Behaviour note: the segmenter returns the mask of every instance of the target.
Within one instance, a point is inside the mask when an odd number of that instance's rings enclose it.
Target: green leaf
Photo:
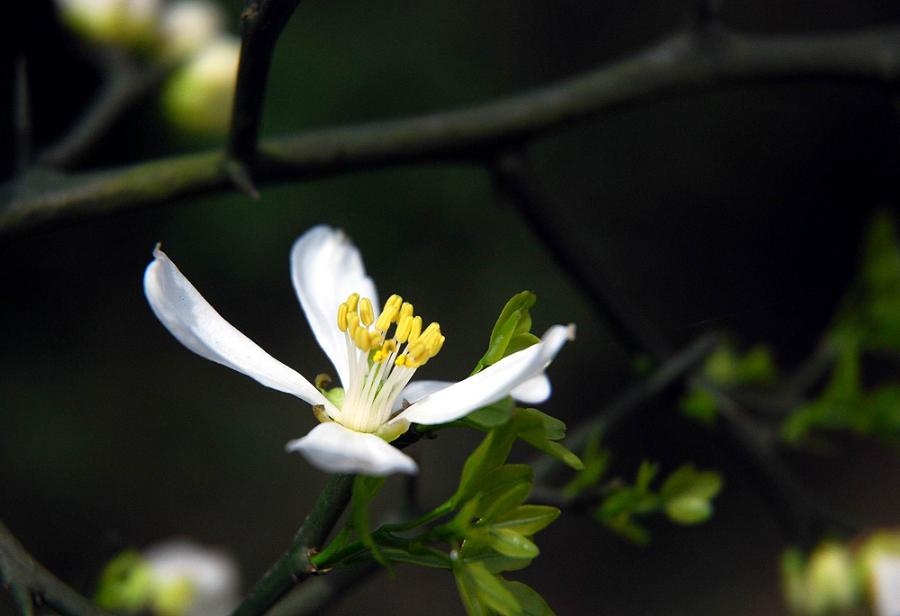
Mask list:
[[[504,424],[511,418],[514,406],[514,402],[510,396],[485,407],[479,408],[453,423],[480,430],[486,431]]]
[[[642,492],[648,492],[651,483],[658,473],[658,465],[647,461],[642,461],[642,462],[638,470],[634,486],[637,491]]]
[[[383,485],[386,478],[361,475],[357,475],[353,483],[350,510],[350,520],[362,543],[370,549],[374,558],[385,567],[389,567],[389,562],[381,553],[371,533],[369,522],[369,505]]]
[[[533,482],[533,469],[528,465],[519,464],[502,466],[491,473],[474,487],[479,498],[475,513],[477,517],[490,520],[505,513],[521,504],[527,497],[531,490]]]
[[[530,427],[523,427],[519,432],[519,438],[539,450],[563,462],[575,470],[584,470],[584,465],[578,456],[556,441],[564,439],[566,430],[565,423],[560,420],[533,408],[526,408],[513,411],[520,421],[527,421]]]
[[[660,495],[664,500],[670,500],[676,498],[689,496],[707,500],[716,496],[722,487],[722,478],[720,474],[714,471],[698,471],[692,464],[688,463],[681,466],[668,476],[661,488]]]
[[[519,570],[528,567],[533,559],[529,558],[512,558],[499,554],[486,543],[483,538],[466,539],[460,553],[462,560],[467,563],[481,563],[490,571],[494,573]]]
[[[537,546],[530,540],[523,535],[513,530],[505,528],[500,528],[493,526],[487,530],[487,542],[490,547],[502,555],[518,559],[532,559],[538,556],[539,550]]]
[[[670,500],[666,502],[665,509],[666,515],[674,522],[685,525],[693,525],[705,522],[712,515],[712,506],[708,499],[695,496],[682,496]]]
[[[111,610],[119,610],[127,612],[137,612],[146,609],[152,600],[156,589],[155,582],[151,568],[136,550],[127,550],[117,555],[106,565],[101,573],[95,597],[95,601],[103,608]]]
[[[389,561],[410,564],[432,568],[447,569],[452,569],[452,562],[449,555],[433,549],[418,551],[409,551],[394,547],[387,547],[381,546],[380,550],[385,559]]]
[[[679,408],[684,415],[701,423],[709,425],[713,423],[717,417],[718,407],[718,403],[715,395],[706,388],[698,386],[692,388],[679,402]]]
[[[513,336],[506,350],[506,356],[529,347],[540,342],[540,338],[529,332],[524,333],[520,333]],[[520,325],[525,320],[520,320]]]
[[[463,564],[460,568],[461,574],[466,580],[466,585],[472,589],[477,600],[489,608],[505,616],[515,616],[521,613],[521,608],[515,596],[501,581],[496,575],[492,573],[481,563]]]
[[[515,597],[521,607],[521,614],[524,616],[555,616],[555,614],[540,594],[522,582],[504,580],[501,578],[503,584]]]
[[[526,536],[531,536],[545,528],[558,518],[561,510],[551,506],[525,504],[506,512],[491,523],[491,528],[503,528],[513,530]]]
[[[576,475],[563,489],[563,495],[567,498],[572,499],[589,487],[595,486],[605,474],[611,455],[609,451],[602,448],[600,444],[601,432],[598,428],[592,432],[587,441],[582,455],[584,462],[584,470]]]
[[[462,603],[468,616],[489,616],[489,610],[487,606],[482,603],[478,595],[475,583],[471,576],[467,574],[463,567],[454,567],[454,577],[456,581],[459,594]]]
[[[547,440],[539,436],[527,432],[526,434],[520,435],[521,439],[539,450],[562,462],[574,470],[579,471],[584,470],[585,466],[579,457],[561,444],[555,441]]]
[[[486,353],[479,361],[474,369],[473,374],[498,361],[511,352],[509,348],[512,340],[518,336],[529,332],[531,325],[531,319],[529,311],[536,301],[536,297],[532,292],[524,291],[513,296],[505,305],[493,328]],[[516,344],[521,350],[524,340],[520,340]]]

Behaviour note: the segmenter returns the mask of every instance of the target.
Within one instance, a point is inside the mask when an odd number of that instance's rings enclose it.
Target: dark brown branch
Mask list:
[[[17,601],[30,600],[29,593],[40,598],[44,603],[65,616],[105,616],[105,612],[60,580],[38,563],[33,558],[15,538],[6,526],[0,521],[0,579],[6,584],[12,587],[17,594]]]
[[[251,194],[255,192],[248,170],[255,162],[258,138],[269,70],[277,39],[301,0],[248,0],[241,15],[241,36],[242,42],[227,151],[229,162],[227,170],[239,188]]]
[[[529,93],[465,109],[400,120],[312,132],[262,143],[253,174],[256,182],[310,179],[363,168],[370,169],[390,165],[481,158],[488,152],[525,141],[531,137],[598,114],[691,92],[706,91],[734,84],[811,79],[839,79],[894,84],[900,73],[900,27],[843,34],[753,37],[717,32],[713,37],[692,33],[676,35],[645,51],[606,67]],[[221,154],[215,152],[140,164],[129,168],[75,176],[53,187],[20,185],[5,187],[4,203],[0,208],[0,232],[24,229],[59,220],[71,220],[144,205],[164,203],[196,194],[227,190],[232,184]]]

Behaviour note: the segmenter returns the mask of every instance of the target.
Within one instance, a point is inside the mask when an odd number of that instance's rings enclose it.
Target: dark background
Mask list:
[[[498,204],[485,171],[476,167],[428,165],[265,188],[260,202],[236,194],[207,198],[3,240],[0,251],[0,516],[40,561],[77,588],[90,592],[100,566],[117,551],[181,534],[229,549],[236,555],[249,585],[285,547],[327,477],[282,447],[315,424],[305,405],[184,350],[156,321],[143,298],[141,276],[157,240],[219,312],[274,356],[309,376],[330,368],[311,336],[290,286],[287,255],[294,238],[317,222],[343,227],[356,242],[383,295],[398,291],[447,333],[445,350],[419,374],[426,378],[461,378],[482,352],[494,318],[508,296],[527,287],[539,295],[534,329],[576,321],[579,335],[550,369],[556,392],[544,409],[574,425],[636,379],[629,358],[511,208]],[[827,323],[856,265],[862,225],[873,208],[897,203],[898,115],[882,88],[851,83],[804,82],[736,88],[623,110],[540,139],[532,148],[535,166],[580,257],[643,319],[680,346],[709,328],[731,331],[744,343],[771,342],[780,363],[789,368],[808,352]],[[688,22],[692,3],[540,1],[375,2],[311,0],[300,6],[278,46],[267,98],[263,131],[268,134],[399,116],[478,102],[551,82],[626,55]],[[539,590],[559,614],[768,614],[780,612],[777,558],[789,539],[749,480],[749,474],[708,429],[685,422],[668,396],[610,437],[615,471],[629,476],[645,456],[670,469],[684,460],[721,468],[728,479],[712,522],[691,530],[654,522],[652,545],[642,549],[623,543],[587,517],[566,516],[538,537],[542,556],[517,576]],[[808,485],[869,527],[900,521],[900,461],[893,451],[845,438],[828,458],[799,454],[789,460]],[[76,117],[98,80],[64,32],[48,20],[50,5],[37,2],[22,33],[29,53],[37,139],[46,144]],[[900,22],[897,2],[784,2],[724,3],[721,19],[736,30],[760,33],[832,31]],[[400,566],[396,578],[376,577],[333,611],[340,614],[462,613],[450,573]],[[172,134],[152,99],[126,116],[85,167],[116,165],[217,144]],[[418,448],[423,503],[436,505],[448,494],[477,435],[453,430]],[[400,480],[393,479],[381,500],[399,499]]]

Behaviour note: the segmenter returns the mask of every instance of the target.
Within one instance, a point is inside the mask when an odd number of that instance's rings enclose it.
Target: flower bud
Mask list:
[[[860,549],[859,561],[866,587],[870,594],[873,612],[877,616],[894,616],[900,613],[900,532],[881,531],[872,535]]]
[[[156,42],[159,35],[158,29],[161,6],[160,0],[57,0],[63,20],[81,35],[91,41],[135,50],[151,48]]]
[[[163,11],[161,29],[161,54],[164,59],[174,62],[185,60],[209,45],[224,29],[224,16],[219,6],[207,0],[182,0],[171,4]]]
[[[844,545],[834,542],[826,542],[819,545],[806,561],[798,549],[787,550],[782,557],[782,579],[784,594],[790,613],[805,616],[822,616],[839,613],[844,613],[857,605],[860,597],[860,587],[858,574],[851,553]]]
[[[189,133],[211,135],[223,134],[228,128],[236,79],[240,48],[239,39],[222,35],[178,69],[165,85],[162,102],[166,116],[175,126]]]

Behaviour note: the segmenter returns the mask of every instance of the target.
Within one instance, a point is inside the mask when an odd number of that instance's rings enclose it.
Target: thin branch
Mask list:
[[[248,0],[241,15],[241,34],[242,42],[227,151],[229,162],[227,170],[239,188],[252,194],[257,194],[247,167],[253,167],[257,152],[257,144],[269,70],[276,43],[280,34],[301,0]]]
[[[105,616],[105,612],[56,577],[37,562],[33,558],[15,538],[6,526],[0,521],[0,580],[16,589],[18,602],[24,599],[20,594],[27,590],[64,616]]]
[[[379,572],[386,570],[376,562],[368,562],[360,565],[337,569],[327,575],[315,577],[289,594],[280,602],[267,612],[265,616],[311,616],[324,613],[326,609],[339,601],[341,596]]]
[[[107,134],[124,113],[158,86],[171,67],[142,64],[119,50],[105,50],[97,53],[95,61],[104,73],[102,86],[82,115],[69,132],[62,136],[58,142],[50,146],[39,155],[38,160],[40,164],[58,169],[68,169],[77,165]]]
[[[14,104],[15,157],[16,165],[16,171],[20,173],[24,171],[31,161],[33,136],[32,131],[28,77],[26,60],[23,56],[17,59],[15,67]]]
[[[290,179],[300,180],[399,164],[478,159],[497,148],[519,144],[532,137],[599,114],[680,95],[743,83],[779,82],[802,79],[836,79],[893,84],[900,74],[900,28],[896,27],[842,34],[763,37],[718,33],[715,44],[703,44],[695,33],[675,35],[647,50],[603,68],[531,92],[471,108],[394,121],[308,132],[261,143],[253,178],[259,184]],[[0,207],[0,232],[29,228],[59,220],[71,220],[139,206],[169,202],[189,196],[226,190],[232,185],[221,154],[213,152],[140,164],[129,168],[79,175],[52,187],[22,185],[5,187],[5,204]]]
[[[536,176],[526,157],[517,152],[505,152],[491,162],[490,168],[497,190],[511,201],[518,212],[528,224],[532,231],[547,248],[561,269],[570,276],[577,287],[581,289],[612,333],[630,354],[650,352],[653,357],[663,357],[669,354],[669,346],[657,336],[648,324],[640,321],[637,312],[625,304],[622,299],[607,292],[607,285],[603,283],[595,265],[579,255],[585,255],[585,249],[577,245],[576,239],[558,229],[559,224],[556,209],[537,182]]]
[[[565,441],[565,445],[569,450],[580,451],[585,446],[588,440],[598,429],[607,434],[633,413],[643,407],[650,401],[685,376],[714,351],[720,338],[712,333],[698,338],[662,363],[652,375],[629,388],[601,410],[583,422],[569,434]],[[539,456],[531,462],[536,482],[547,479],[550,473],[558,467],[557,461],[547,456]]]
[[[231,615],[234,616],[256,616],[264,613],[296,585],[316,572],[309,559],[310,551],[320,548],[343,512],[349,502],[354,475],[337,475],[331,477],[295,536],[290,547],[256,584],[251,592]]]

